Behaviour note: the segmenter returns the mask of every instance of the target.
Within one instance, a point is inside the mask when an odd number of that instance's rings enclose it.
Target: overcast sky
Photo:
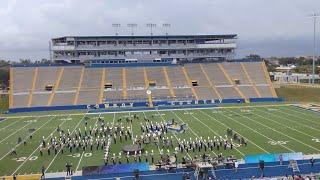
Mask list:
[[[154,34],[165,34],[160,24],[171,23],[169,34],[217,34],[234,33],[238,34],[238,58],[251,53],[256,53],[265,57],[278,56],[312,55],[313,39],[313,28],[312,19],[307,16],[313,12],[320,12],[320,0],[0,0],[0,59],[16,60],[22,58],[40,59],[49,57],[48,45],[50,38],[68,35],[113,35],[115,31],[111,26],[112,22],[123,24],[119,34],[126,35],[130,33],[126,23],[138,23],[136,34],[148,34],[145,24],[151,22],[158,25]],[[318,23],[318,34],[320,34],[320,23]],[[318,36],[318,44],[320,41],[320,37]]]

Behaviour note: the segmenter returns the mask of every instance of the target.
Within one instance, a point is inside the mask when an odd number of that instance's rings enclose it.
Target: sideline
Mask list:
[[[245,108],[264,107],[280,107],[293,106],[298,104],[292,103],[287,103],[289,104],[283,103],[285,104],[275,104],[255,105],[251,104],[253,105],[235,106],[226,106],[220,107],[222,106],[214,107],[195,107],[177,108],[159,109],[153,108],[155,109],[143,109],[131,110],[125,111],[127,110],[115,111],[107,111],[91,112],[87,112],[69,113],[62,112],[62,114],[58,114],[58,113],[59,112],[55,111],[57,114],[39,115],[35,115],[9,116],[1,117],[0,115],[0,118],[12,119],[17,118],[24,118],[41,117],[45,117],[58,116],[56,117],[69,115],[72,116],[76,116],[85,114],[89,115],[92,114],[108,114],[113,113],[117,114],[121,113],[142,112],[142,111],[147,112],[167,111],[180,111],[198,109],[230,109]],[[38,112],[33,112],[36,113]]]

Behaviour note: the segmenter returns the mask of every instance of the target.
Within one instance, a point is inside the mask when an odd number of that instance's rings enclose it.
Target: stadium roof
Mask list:
[[[225,34],[223,35],[152,35],[154,36],[146,35],[142,36],[140,35],[136,36],[128,35],[124,35],[100,36],[65,36],[54,38],[52,39],[54,40],[56,39],[67,38],[88,39],[86,38],[94,39],[98,39],[102,38],[111,39],[148,39],[152,38],[159,39],[165,38],[163,39],[180,38],[186,39],[187,38],[193,39],[198,38],[202,38],[224,39],[232,39],[237,37],[237,34]]]

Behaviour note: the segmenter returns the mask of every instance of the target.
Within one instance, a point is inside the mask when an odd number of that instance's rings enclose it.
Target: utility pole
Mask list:
[[[320,15],[316,13],[314,13],[310,16],[309,17],[313,18],[314,28],[314,43],[313,58],[313,62],[312,77],[312,82],[313,86],[315,82],[315,69],[316,53],[317,55],[316,50],[317,52],[316,45],[316,28],[317,18],[320,17]]]

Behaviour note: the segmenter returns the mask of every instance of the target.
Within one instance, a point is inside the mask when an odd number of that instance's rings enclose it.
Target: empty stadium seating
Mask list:
[[[153,81],[157,84],[155,85],[159,87],[163,86],[167,86],[167,85],[164,74],[163,69],[164,68],[158,67],[149,67],[151,68],[146,68],[148,79],[149,81]]]
[[[75,92],[56,92],[51,105],[54,106],[64,105],[68,105],[73,104],[75,96]]]
[[[28,67],[20,67],[18,68],[12,68],[13,70],[13,77],[11,77],[12,83],[14,84],[13,89],[12,88],[13,93],[22,92],[29,92],[30,89],[31,91],[33,78],[34,70],[36,68]]]
[[[26,107],[28,106],[29,94],[27,93],[23,94],[15,94],[13,97],[12,101],[13,101],[12,103],[13,107],[18,108],[22,107]]]
[[[127,85],[128,89],[135,89],[140,88],[145,86],[144,76],[143,69],[142,67],[133,67],[131,68],[126,68],[126,73]]]
[[[221,64],[225,67],[224,68],[228,73],[232,81],[239,80],[239,84],[249,84],[249,81],[245,74],[245,72],[243,71],[241,66],[240,63],[223,63]]]
[[[63,66],[41,67],[12,67],[12,73],[11,77],[13,97],[12,95],[11,108],[47,106],[78,105],[95,104],[103,102],[121,101],[148,100],[147,89],[151,90],[151,99],[155,100],[190,99],[197,99],[202,100],[206,99],[255,98],[259,98],[276,97],[274,90],[267,75],[263,62],[225,62],[221,63],[198,63],[173,66],[159,67],[117,67],[93,68],[82,66]],[[48,85],[53,89],[46,89]],[[152,87],[148,86],[152,83]]]
[[[257,86],[257,88],[260,93],[262,97],[273,97],[271,90],[270,91],[270,86],[266,85],[267,86]]]
[[[210,79],[212,80],[213,84],[217,86],[222,85],[230,85],[230,83],[223,73],[221,69],[219,67],[217,63],[208,63],[203,65],[204,69],[207,73]]]
[[[262,67],[262,63],[258,62],[248,62],[244,63],[244,65],[246,68],[248,73],[252,80],[255,84],[268,84],[267,79],[265,76],[264,71]]]
[[[244,85],[242,86],[238,86],[239,89],[247,99],[250,98],[257,98],[259,97],[255,90],[254,90],[253,86],[249,85]]]
[[[211,87],[195,87],[195,90],[200,100],[201,99],[219,99],[219,96],[213,91]]]
[[[64,74],[63,72],[62,77],[60,82],[60,86],[58,87],[58,91],[65,91],[76,90],[78,86],[80,78],[81,69],[83,69],[79,66],[73,66],[69,67],[65,67]]]
[[[153,89],[152,92],[152,96],[153,98],[158,100],[165,99],[169,99],[171,98],[170,94],[169,89]]]

